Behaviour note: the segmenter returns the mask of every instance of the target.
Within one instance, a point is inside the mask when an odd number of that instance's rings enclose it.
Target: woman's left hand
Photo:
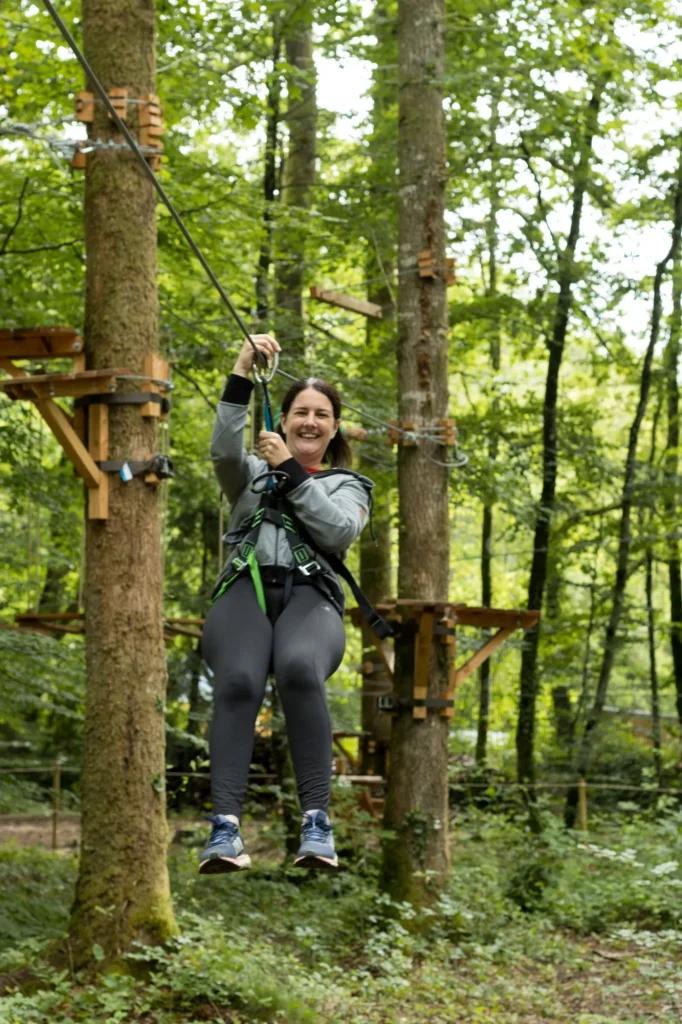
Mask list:
[[[271,468],[276,468],[283,462],[292,457],[290,452],[281,436],[276,432],[260,431],[259,438],[258,450],[261,457],[268,463]]]

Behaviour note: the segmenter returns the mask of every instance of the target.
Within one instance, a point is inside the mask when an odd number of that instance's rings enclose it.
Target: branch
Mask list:
[[[20,255],[31,254],[46,251],[52,251],[71,246],[79,245],[83,239],[76,239],[61,243],[49,244],[28,249],[0,250],[0,256],[5,255]]]
[[[215,413],[217,409],[216,404],[209,398],[198,383],[187,373],[179,368],[176,363],[173,368],[173,371],[191,384]]]
[[[18,206],[16,218],[14,223],[10,228],[0,248],[0,256],[4,255],[8,245],[21,220],[23,213],[23,202],[28,185],[30,180],[28,176],[24,180],[18,202]]]
[[[531,173],[536,185],[538,205],[541,212],[543,221],[549,233],[553,243],[556,255],[559,256],[559,249],[555,237],[548,220],[548,211],[543,197],[541,183],[532,164],[532,158],[523,135],[521,133],[521,148],[524,155],[528,168]]]

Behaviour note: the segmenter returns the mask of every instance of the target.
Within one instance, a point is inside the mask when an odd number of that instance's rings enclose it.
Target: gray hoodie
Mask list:
[[[277,468],[289,474],[289,480],[278,488],[278,495],[286,497],[287,510],[305,529],[314,547],[316,555],[336,593],[341,594],[340,584],[324,557],[326,551],[343,558],[349,546],[360,534],[368,517],[373,481],[349,470],[334,469],[310,475],[293,457]],[[230,549],[221,579],[230,563],[236,546],[243,536],[242,524],[258,507],[261,495],[250,491],[249,483],[270,468],[265,461],[245,451],[243,437],[248,411],[248,401],[253,385],[249,380],[231,375],[219,405],[210,446],[210,453],[218,481],[230,504],[231,511],[226,539]],[[262,522],[255,553],[259,565],[293,567],[292,553],[284,530],[272,523]]]

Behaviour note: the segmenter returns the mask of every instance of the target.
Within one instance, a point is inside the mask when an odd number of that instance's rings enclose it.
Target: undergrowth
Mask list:
[[[680,899],[682,848],[680,812],[671,811],[659,820],[604,821],[590,834],[568,833],[551,821],[540,839],[502,818],[471,811],[457,821],[453,837],[453,869],[448,890],[420,923],[409,905],[394,905],[378,890],[376,857],[372,853],[336,876],[305,876],[268,863],[240,876],[198,877],[195,852],[203,833],[172,849],[170,863],[181,936],[162,948],[138,947],[130,953],[131,974],[104,975],[94,982],[51,968],[40,958],[47,939],[64,933],[76,868],[73,857],[32,850],[1,850],[0,971],[30,963],[39,981],[31,989],[9,993],[0,1002],[0,1024],[135,1022],[146,1024],[197,1024],[201,1022],[313,1024],[448,1024],[456,1022],[576,1021],[583,1024],[679,1020],[675,1007],[682,996]],[[599,983],[606,970],[610,984]]]

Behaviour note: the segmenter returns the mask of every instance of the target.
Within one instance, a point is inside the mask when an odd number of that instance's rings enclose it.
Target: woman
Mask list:
[[[338,391],[330,384],[313,378],[293,384],[281,404],[280,433],[260,432],[257,457],[244,452],[243,434],[253,384],[248,378],[256,359],[252,345],[244,343],[218,407],[210,450],[218,480],[232,508],[227,539],[233,545],[214,593],[214,601],[204,626],[202,650],[214,677],[214,707],[210,741],[213,812],[211,837],[200,858],[200,873],[227,872],[251,867],[239,828],[257,717],[270,671],[274,673],[285,717],[303,817],[300,849],[294,862],[298,866],[334,870],[338,865],[328,812],[331,778],[332,732],[324,685],[342,661],[345,645],[343,590],[328,560],[342,555],[360,533],[368,517],[373,482],[349,470],[351,451],[339,430],[341,409]],[[269,335],[255,335],[255,347],[270,360],[281,348]],[[322,472],[322,462],[329,462],[332,468]]]

